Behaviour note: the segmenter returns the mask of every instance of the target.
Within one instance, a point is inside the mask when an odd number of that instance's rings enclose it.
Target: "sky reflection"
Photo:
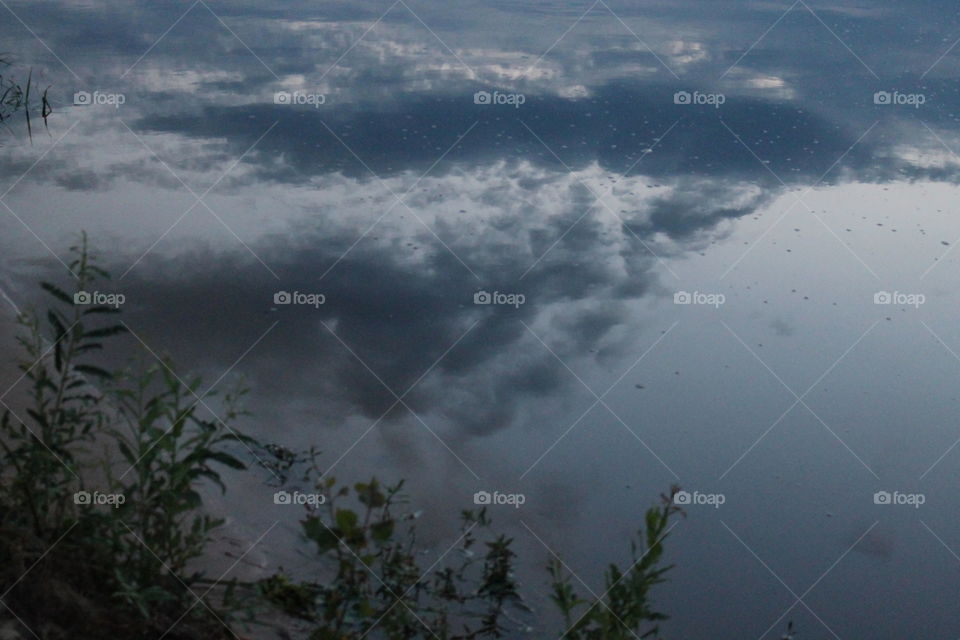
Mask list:
[[[524,576],[532,585],[545,552],[522,528],[520,519],[570,556],[572,567],[593,585],[646,504],[671,482],[729,497],[722,509],[692,508],[675,536],[676,578],[664,588],[675,619],[665,627],[674,637],[758,637],[810,584],[821,584],[791,614],[811,637],[939,637],[958,627],[953,549],[960,545],[955,454],[959,332],[955,329],[958,149],[960,11],[950,3],[807,5],[742,2],[410,3],[11,2],[0,32],[19,72],[30,67],[55,98],[55,114],[30,142],[15,130],[3,137],[0,285],[19,306],[34,303],[36,274],[64,281],[64,247],[80,228],[89,231],[129,300],[125,317],[134,331],[123,357],[144,352],[138,340],[215,380],[243,375],[252,385],[258,435],[300,445],[318,444],[346,477],[370,472],[409,478],[429,515],[428,542],[443,546],[452,531],[449,520],[480,487],[518,488],[530,495],[524,512],[496,514],[522,545]],[[879,508],[870,496],[896,488],[930,495],[921,512]],[[277,291],[324,293],[322,307],[275,304]],[[519,306],[474,304],[479,290],[525,296]],[[680,291],[724,296],[721,306],[673,304]],[[873,303],[884,292],[925,295],[923,306]],[[477,92],[523,95],[523,104],[477,104]],[[241,523],[263,519],[254,504],[224,506]],[[81,91],[92,98],[123,95],[123,104],[73,105]],[[277,104],[277,93],[322,97],[322,104]]]

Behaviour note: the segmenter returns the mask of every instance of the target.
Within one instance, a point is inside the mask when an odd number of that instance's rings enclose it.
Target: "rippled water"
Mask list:
[[[427,543],[445,549],[456,536],[455,515],[481,490],[525,494],[522,507],[493,506],[494,520],[518,540],[522,580],[544,612],[546,543],[596,590],[605,563],[626,561],[626,540],[659,492],[678,482],[697,502],[671,534],[668,555],[677,566],[657,601],[670,615],[666,638],[775,637],[792,618],[807,638],[955,638],[960,621],[957,386],[960,376],[957,261],[959,16],[952,3],[543,2],[147,3],[5,2],[0,32],[14,72],[48,89],[55,110],[46,127],[34,119],[32,142],[17,120],[0,137],[2,287],[16,304],[30,304],[38,272],[65,278],[66,247],[79,229],[87,229],[114,274],[132,330],[125,353],[166,352],[219,385],[241,374],[253,385],[251,432],[294,446],[318,445],[340,477],[408,478],[410,495],[425,512]],[[254,537],[281,518],[271,549],[282,556],[296,533],[295,519],[274,510],[268,487],[252,486],[221,508]]]

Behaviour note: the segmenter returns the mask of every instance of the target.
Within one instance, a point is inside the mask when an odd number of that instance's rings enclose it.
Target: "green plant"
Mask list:
[[[491,526],[485,510],[461,512],[461,534],[453,548],[426,569],[420,565],[415,525],[417,514],[404,509],[403,483],[385,487],[376,478],[351,486],[339,485],[333,476],[324,477],[315,464],[316,455],[311,453],[312,469],[305,475],[324,496],[323,505],[308,507],[302,523],[304,535],[315,545],[319,558],[317,578],[295,583],[282,573],[263,582],[261,588],[269,599],[290,614],[314,623],[311,640],[328,640],[366,637],[463,639],[501,636],[504,632],[510,606],[523,606],[514,580],[512,540],[501,535],[480,543],[475,531]]]
[[[553,558],[548,567],[551,576],[552,588],[551,598],[561,611],[565,625],[564,637],[573,640],[625,640],[629,638],[655,636],[659,631],[658,623],[668,617],[653,608],[650,598],[651,587],[664,581],[663,575],[674,565],[661,565],[664,539],[669,535],[668,525],[672,516],[683,511],[673,503],[673,497],[680,488],[674,485],[668,495],[661,495],[661,506],[650,508],[645,515],[645,527],[638,534],[641,544],[636,540],[631,541],[631,566],[625,570],[612,563],[605,574],[605,588],[602,596],[591,601],[583,599],[574,592],[570,577],[559,559]]]
[[[221,523],[202,512],[199,486],[206,480],[226,489],[217,467],[243,469],[246,465],[229,450],[233,442],[252,443],[228,425],[242,414],[237,404],[244,391],[225,394],[220,417],[204,417],[199,410],[215,393],[200,395],[200,378],[183,383],[167,361],[114,374],[94,362],[92,357],[103,348],[103,340],[126,332],[125,325],[109,321],[118,308],[88,304],[87,292],[109,277],[90,254],[85,234],[71,250],[74,256],[68,266],[76,278],[72,293],[48,282],[40,284],[53,300],[46,314],[25,313],[19,318],[24,331],[19,341],[27,357],[20,365],[28,390],[22,417],[7,407],[0,420],[0,592],[9,591],[4,603],[19,603],[35,623],[61,629],[44,634],[54,638],[67,629],[76,637],[90,637],[90,630],[113,630],[125,637],[164,633],[176,625],[179,629],[168,637],[219,637],[227,631],[209,605],[198,607],[194,588],[204,577],[189,564],[203,554],[212,530]],[[89,488],[100,486],[113,501],[104,509],[84,502]],[[37,608],[35,602],[45,602],[50,606]],[[73,615],[51,615],[70,610]]]
[[[90,322],[101,316],[113,314],[117,309],[105,306],[75,306],[72,297],[51,283],[44,282],[40,285],[59,303],[46,311],[46,328],[37,314],[23,313],[18,319],[25,332],[17,338],[27,358],[18,364],[30,389],[26,414],[30,420],[22,420],[7,407],[0,419],[0,443],[5,481],[2,488],[3,505],[9,510],[8,519],[30,527],[34,536],[43,539],[59,535],[77,514],[69,498],[81,482],[76,459],[104,425],[104,414],[100,409],[101,396],[88,382],[88,377],[107,379],[110,374],[86,360],[91,353],[102,348],[102,338],[123,332],[123,326],[116,324],[90,326]],[[68,264],[76,279],[77,291],[84,291],[98,277],[107,275],[91,261],[84,235],[80,244],[70,248],[76,257]]]
[[[787,628],[784,634],[782,635],[781,640],[794,640],[795,636],[795,629],[793,621],[789,621]]]
[[[32,137],[32,129],[30,116],[31,102],[31,93],[33,86],[32,69],[28,72],[26,87],[21,86],[17,81],[4,74],[0,73],[0,123],[4,122],[13,116],[16,112],[23,110],[26,119],[28,134]],[[43,90],[40,99],[40,114],[46,126],[47,119],[53,110],[48,98],[49,86]],[[0,66],[10,66],[6,61],[0,58]]]
[[[53,302],[45,314],[23,313],[19,319],[24,332],[18,339],[26,357],[19,365],[27,388],[22,417],[8,406],[0,417],[0,590],[3,606],[18,612],[40,638],[235,638],[226,623],[267,603],[310,624],[310,640],[360,640],[364,638],[463,640],[501,637],[524,627],[511,613],[526,609],[514,573],[513,539],[493,533],[486,509],[461,511],[461,533],[454,545],[424,569],[416,532],[417,513],[409,510],[401,482],[386,487],[375,478],[348,487],[320,471],[315,450],[300,454],[277,445],[260,445],[230,426],[242,416],[243,388],[219,396],[219,418],[207,406],[218,394],[203,391],[198,376],[183,382],[168,359],[111,373],[94,359],[108,338],[125,333],[127,325],[112,321],[119,308],[85,304],[80,296],[110,276],[94,260],[83,234],[68,266],[76,278],[71,293],[49,282],[40,283]],[[317,491],[301,522],[304,536],[316,550],[318,562],[311,578],[297,581],[282,572],[254,584],[232,581],[221,585],[222,601],[216,610],[206,596],[215,585],[193,563],[207,552],[210,533],[222,523],[202,510],[202,483],[228,488],[220,469],[244,470],[246,466],[233,448],[260,446],[270,463],[257,459],[284,484],[297,473]],[[589,600],[578,596],[560,559],[550,561],[551,597],[563,621],[563,638],[574,640],[617,640],[656,636],[666,615],[654,608],[651,594],[673,565],[663,565],[664,542],[680,509],[674,505],[675,486],[659,505],[648,510],[637,540],[631,541],[632,564],[625,570],[612,563],[606,572],[603,596]],[[75,497],[96,485],[121,498],[105,509],[84,504]],[[783,640],[795,637],[791,621]]]
[[[123,584],[144,587],[143,599],[127,591],[126,598],[136,603],[138,610],[146,613],[150,600],[171,598],[171,594],[182,594],[189,600],[190,596],[178,582],[189,586],[202,577],[198,572],[187,573],[190,562],[202,555],[211,532],[223,522],[202,512],[198,483],[206,479],[214,483],[225,493],[226,488],[214,463],[242,471],[246,465],[226,448],[237,441],[251,443],[251,439],[237,433],[228,424],[242,414],[236,404],[245,391],[225,395],[223,417],[203,417],[198,409],[201,380],[196,377],[185,383],[175,374],[168,360],[152,366],[141,366],[118,374],[107,390],[117,417],[107,429],[107,434],[122,456],[124,472],[118,476],[107,467],[110,489],[127,497],[116,513],[123,526],[113,530],[118,557],[116,578]],[[138,544],[128,543],[132,535]]]

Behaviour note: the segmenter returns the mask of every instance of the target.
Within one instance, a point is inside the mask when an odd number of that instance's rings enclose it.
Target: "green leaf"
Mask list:
[[[101,343],[88,343],[78,346],[76,349],[76,353],[83,353],[88,351],[97,350],[102,350],[103,347]]]
[[[113,374],[106,370],[96,366],[83,364],[78,364],[73,367],[76,371],[97,377],[106,380],[113,379]]]
[[[378,508],[386,505],[386,497],[380,489],[378,482],[374,479],[369,484],[363,483],[357,483],[355,486],[359,501],[366,506],[373,508]]]
[[[356,513],[348,509],[337,509],[336,512],[335,519],[337,527],[345,534],[349,533],[355,528],[358,521],[358,517]]]
[[[304,534],[317,544],[319,554],[323,554],[337,547],[339,541],[335,535],[326,527],[318,517],[314,516],[310,516],[303,521]]]
[[[40,283],[40,287],[61,301],[72,306],[74,303],[72,297],[66,294],[65,292],[55,285],[45,281]]]
[[[60,340],[67,332],[63,322],[56,312],[53,310],[49,310],[47,314],[47,319],[53,327],[55,331],[57,340]]]
[[[124,440],[118,437],[116,441],[119,449],[122,455],[126,458],[128,462],[133,463],[137,461],[137,458]]]
[[[99,314],[118,314],[122,312],[119,308],[107,306],[95,306],[85,309],[82,313],[82,315]]]
[[[381,521],[372,525],[371,529],[371,533],[374,540],[380,542],[385,542],[389,540],[393,534],[394,528],[394,521],[390,519]]]
[[[126,327],[122,325],[115,325],[89,331],[88,331],[83,334],[83,338],[92,338],[107,337],[120,334],[127,331]]]
[[[247,468],[245,463],[231,455],[224,452],[211,452],[208,457],[211,459],[234,469],[243,470]]]

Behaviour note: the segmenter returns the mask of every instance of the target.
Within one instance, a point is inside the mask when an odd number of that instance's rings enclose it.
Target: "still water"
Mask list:
[[[481,491],[523,496],[522,503],[490,506],[496,525],[517,538],[521,581],[530,595],[532,638],[545,633],[548,546],[596,591],[606,563],[627,561],[627,540],[659,493],[677,482],[690,498],[666,548],[676,567],[656,594],[670,638],[773,638],[793,619],[805,638],[955,638],[960,632],[960,465],[958,280],[960,11],[949,2],[433,2],[4,2],[0,32],[13,71],[48,89],[55,110],[46,127],[34,121],[32,142],[16,124],[1,133],[0,283],[15,305],[32,303],[38,274],[65,279],[66,248],[81,228],[89,233],[125,298],[126,355],[165,353],[219,387],[241,376],[251,385],[249,432],[294,448],[316,445],[338,478],[407,479],[428,547],[445,550],[457,535],[456,515]],[[217,507],[253,540],[279,519],[262,550],[265,563],[290,562],[297,518],[273,506],[270,486],[254,484]]]

